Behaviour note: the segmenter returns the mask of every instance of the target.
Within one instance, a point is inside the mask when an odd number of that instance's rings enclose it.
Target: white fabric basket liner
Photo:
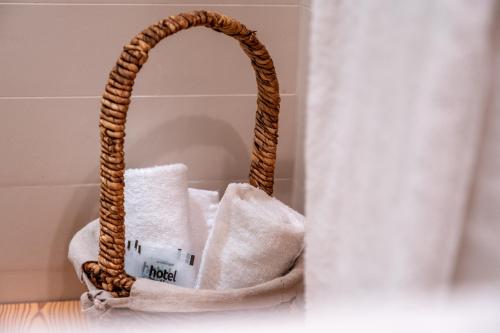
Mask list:
[[[303,292],[303,259],[302,254],[297,260],[291,270],[283,276],[255,286],[238,289],[217,290],[197,289],[186,288],[142,278],[138,278],[133,285],[129,297],[119,298],[114,298],[107,292],[97,289],[87,278],[82,270],[82,265],[88,261],[97,261],[98,253],[99,221],[95,220],[76,233],[70,243],[68,256],[73,265],[80,280],[86,284],[88,291],[82,295],[81,300],[84,311],[91,312],[104,312],[113,308],[118,309],[120,308],[143,312],[185,313],[246,310],[270,308],[293,302],[297,297],[301,297]]]

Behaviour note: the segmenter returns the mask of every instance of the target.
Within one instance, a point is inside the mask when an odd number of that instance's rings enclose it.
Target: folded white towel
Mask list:
[[[189,221],[188,225],[190,242],[189,249],[192,253],[198,256],[194,260],[194,267],[196,272],[198,272],[201,260],[203,250],[213,223],[219,202],[219,193],[216,191],[210,191],[190,188],[188,189],[189,199]]]
[[[249,287],[272,279],[282,275],[291,267],[303,248],[304,224],[304,217],[276,199],[269,196],[263,191],[248,184],[230,184],[227,189],[220,203],[203,254],[200,270],[198,275],[197,288],[218,290]]]
[[[167,245],[188,251],[191,244],[189,237],[188,218],[189,211],[187,177],[187,167],[181,163],[168,165],[137,169],[126,169],[125,174],[125,211],[126,239],[131,240],[147,241],[152,244],[160,246]]]
[[[187,188],[187,167],[182,164],[168,165],[137,169],[126,169],[125,174],[125,209],[126,239],[159,247],[166,246],[180,248],[189,253],[195,255],[194,262],[194,270],[198,272],[203,251],[217,208],[219,200],[219,192]]]

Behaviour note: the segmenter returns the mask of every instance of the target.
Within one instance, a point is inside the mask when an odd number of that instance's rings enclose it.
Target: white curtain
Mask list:
[[[306,298],[308,308],[312,309],[326,302],[368,295],[391,295],[407,292],[430,291],[447,291],[458,286],[494,284],[500,281],[500,138],[499,3],[494,1],[442,0],[402,1],[398,0],[356,1],[313,0],[310,30],[310,54],[308,104],[306,115],[306,213],[307,217]]]

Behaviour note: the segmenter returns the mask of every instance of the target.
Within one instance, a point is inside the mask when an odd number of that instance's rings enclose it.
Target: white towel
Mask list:
[[[188,189],[189,199],[189,221],[188,225],[189,233],[189,237],[191,242],[189,250],[197,256],[194,261],[195,270],[198,271],[202,255],[203,250],[213,223],[219,202],[219,193],[215,191],[210,191],[190,188]]]
[[[304,217],[276,199],[269,196],[263,191],[248,184],[230,184],[227,189],[219,205],[211,232],[204,250],[196,288],[218,290],[249,287],[272,279],[280,276],[287,272],[303,249],[304,223]]]
[[[217,209],[219,198],[219,192],[187,188],[187,167],[182,164],[168,165],[137,169],[126,169],[125,174],[125,210],[126,238],[132,241],[136,240],[160,247],[165,245],[177,248],[181,248],[187,252],[195,255],[194,264],[194,270],[198,271],[203,250]]]
[[[126,169],[125,174],[125,211],[126,239],[131,240],[147,241],[158,246],[167,245],[184,249],[188,251],[191,244],[189,237],[188,218],[189,206],[188,202],[187,167],[181,163],[168,165],[137,169]]]

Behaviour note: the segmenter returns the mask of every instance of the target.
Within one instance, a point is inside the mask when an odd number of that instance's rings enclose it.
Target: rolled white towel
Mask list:
[[[281,276],[289,270],[303,249],[304,225],[304,217],[278,200],[268,195],[263,191],[248,184],[229,184],[220,203],[204,250],[196,287],[202,289],[225,289],[249,287],[272,279]]]

